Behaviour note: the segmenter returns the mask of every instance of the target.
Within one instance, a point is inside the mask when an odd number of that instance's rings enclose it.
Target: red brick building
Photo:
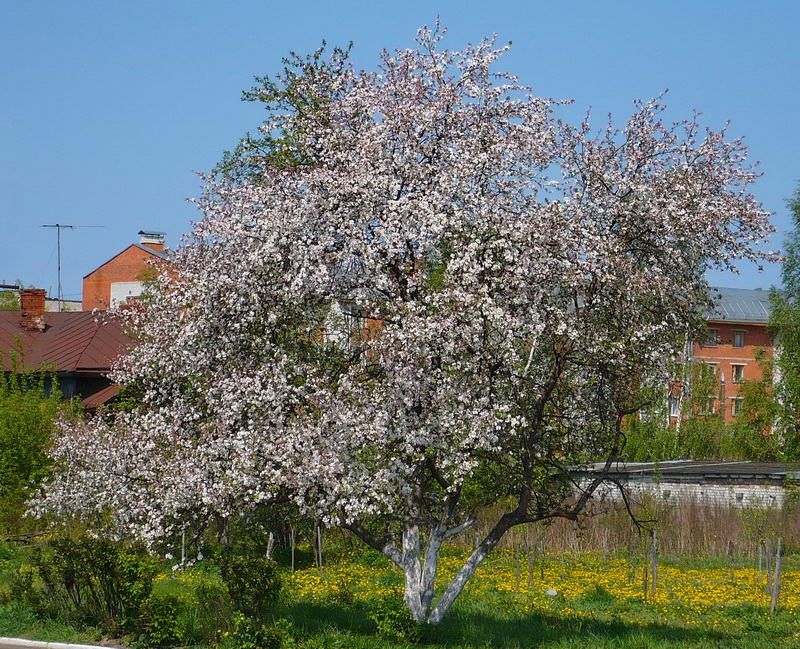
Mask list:
[[[148,262],[159,262],[167,259],[164,246],[165,236],[163,232],[139,231],[140,241],[129,246],[97,268],[83,278],[83,295],[82,310],[91,311],[95,309],[106,310],[125,302],[129,298],[135,298],[142,294],[144,281],[152,270],[152,265]]]
[[[740,394],[740,385],[747,380],[760,380],[763,375],[756,356],[761,349],[768,359],[774,354],[774,343],[767,329],[771,311],[768,291],[757,289],[741,289],[714,287],[716,308],[708,317],[708,334],[706,339],[692,342],[687,361],[707,364],[713,369],[718,387],[704,409],[706,414],[721,414],[726,421],[733,421],[740,412],[743,400]],[[674,395],[670,401],[670,418],[674,423],[680,415],[681,399]]]

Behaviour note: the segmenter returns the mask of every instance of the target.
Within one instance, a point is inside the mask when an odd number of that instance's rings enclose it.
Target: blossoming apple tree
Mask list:
[[[43,512],[110,512],[117,530],[155,540],[185,521],[238,512],[278,498],[289,498],[330,525],[341,526],[386,555],[405,574],[405,602],[416,620],[439,623],[476,569],[512,526],[557,517],[577,518],[601,480],[577,484],[570,473],[583,462],[616,459],[624,442],[620,423],[642,406],[644,382],[660,377],[709,304],[704,271],[768,257],[759,247],[771,230],[766,213],[747,188],[756,178],[742,143],[688,121],[667,124],[659,101],[638,102],[625,126],[594,131],[587,120],[575,126],[558,119],[559,103],[534,96],[513,77],[489,71],[505,50],[489,39],[455,52],[442,49],[440,32],[422,29],[415,48],[383,54],[377,72],[357,71],[343,58],[296,80],[315,101],[313,109],[270,114],[263,133],[285,133],[296,163],[280,165],[252,156],[246,178],[209,177],[200,219],[173,258],[177,273],[161,277],[145,308],[125,312],[139,345],[116,366],[114,380],[141,387],[144,403],[131,412],[66,428],[53,451],[64,468],[35,505]],[[450,583],[434,584],[441,545],[472,526],[476,508],[499,503],[504,508]],[[337,321],[370,322],[336,337]]]

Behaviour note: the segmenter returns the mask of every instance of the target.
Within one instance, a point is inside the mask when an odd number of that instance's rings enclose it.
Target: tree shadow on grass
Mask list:
[[[493,647],[511,649],[535,647],[655,647],[659,649],[693,647],[737,647],[737,638],[709,629],[694,629],[662,624],[639,624],[620,621],[551,615],[540,613],[515,613],[496,609],[486,612],[468,607],[455,607],[440,625],[426,629],[420,646],[446,647],[450,649],[461,649]],[[333,629],[368,640],[373,639],[375,647],[403,647],[404,643],[392,643],[377,636],[374,623],[369,619],[370,606],[357,603],[349,604],[292,602],[283,606],[281,613],[310,635],[329,632]],[[373,646],[371,641],[358,646]]]
[[[485,646],[514,648],[525,647],[550,647],[554,645],[566,647],[677,647],[722,646],[721,641],[732,639],[716,631],[701,629],[691,629],[661,624],[641,624],[611,620],[604,620],[579,617],[563,617],[538,613],[507,617],[500,619],[475,611],[454,611],[450,618],[445,618],[439,629],[435,630],[437,643],[445,647]]]
[[[290,602],[282,605],[277,613],[288,619],[295,625],[310,634],[320,633],[332,627],[356,635],[375,635],[375,625],[369,618],[370,610],[367,606],[357,603],[346,605],[330,603]]]

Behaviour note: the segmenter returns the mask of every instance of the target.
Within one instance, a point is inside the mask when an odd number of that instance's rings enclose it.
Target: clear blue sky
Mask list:
[[[694,107],[704,112],[703,122],[715,127],[731,119],[730,134],[745,136],[764,173],[755,190],[779,228],[773,247],[779,247],[789,220],[784,203],[800,179],[800,46],[797,38],[800,4],[795,0],[756,3],[751,0],[642,2],[526,0],[515,2],[417,2],[166,1],[4,0],[0,2],[0,188],[3,198],[0,208],[0,282],[19,280],[56,292],[55,232],[38,227],[46,223],[102,225],[106,228],[68,231],[63,235],[64,296],[80,299],[82,276],[135,240],[139,228],[166,230],[170,247],[175,245],[196,214],[184,199],[199,193],[196,171],[208,170],[237,139],[260,122],[260,108],[240,101],[240,90],[250,86],[253,75],[273,73],[287,51],[309,52],[324,39],[333,44],[355,43],[354,57],[360,67],[373,67],[380,49],[411,46],[416,29],[439,16],[449,30],[447,44],[454,48],[491,32],[514,44],[503,65],[543,95],[575,99],[579,109],[591,105],[599,122],[609,110],[620,120],[628,115],[633,97],[647,98],[669,88],[667,100],[674,118],[687,116]],[[779,281],[778,267],[760,274],[747,267],[740,276],[711,275],[714,284],[764,288]]]

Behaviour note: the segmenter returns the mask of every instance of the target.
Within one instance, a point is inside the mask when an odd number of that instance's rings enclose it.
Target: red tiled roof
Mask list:
[[[27,331],[20,326],[20,311],[0,311],[0,365],[6,370],[12,369],[7,351],[18,349],[21,343],[26,368],[37,370],[44,364],[58,372],[73,372],[102,373],[109,369],[113,360],[127,349],[131,342],[124,334],[119,324],[109,319],[101,323],[97,321],[97,316],[91,312],[44,313],[45,331]]]
[[[92,410],[105,403],[119,394],[123,386],[113,384],[83,399],[80,403],[81,406],[88,410]]]

